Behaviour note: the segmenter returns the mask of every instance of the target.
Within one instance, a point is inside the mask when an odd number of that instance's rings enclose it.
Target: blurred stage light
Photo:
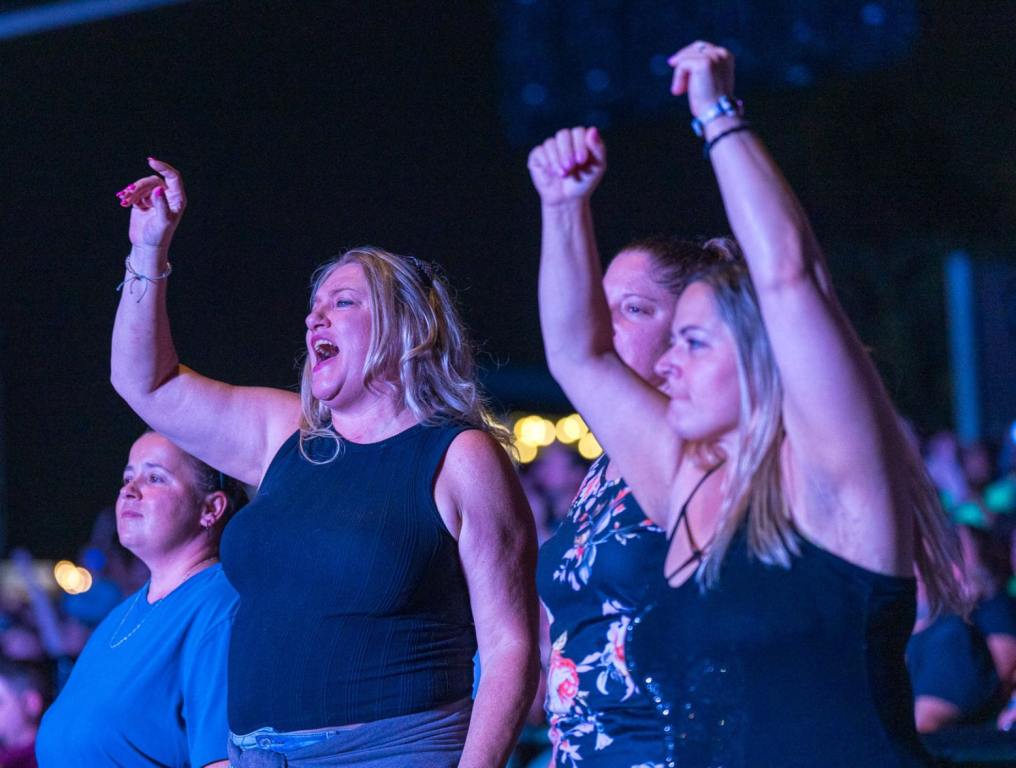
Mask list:
[[[537,456],[539,451],[538,447],[525,443],[519,442],[515,444],[519,463],[524,464],[531,463]]]
[[[579,440],[588,432],[588,428],[580,416],[576,413],[562,418],[558,420],[555,426],[555,432],[558,441],[564,444],[572,444]]]
[[[66,0],[62,2],[40,3],[25,3],[16,8],[0,10],[0,40],[14,38],[67,27],[169,5],[181,4],[188,0]]]
[[[91,588],[93,581],[91,573],[86,569],[66,560],[62,560],[54,565],[54,577],[59,587],[69,594],[75,595],[86,592]]]
[[[514,430],[518,440],[531,446],[544,447],[553,442],[555,438],[555,428],[554,423],[538,415],[531,415],[525,417],[516,423]]]
[[[588,460],[593,460],[599,457],[604,451],[594,436],[591,432],[587,432],[579,441],[578,446],[578,450],[581,456]]]
[[[550,445],[556,441],[577,451],[584,459],[591,460],[596,458],[604,452],[579,413],[571,413],[553,421],[538,414],[517,414],[512,429],[516,439],[515,446],[519,462],[524,465],[536,460],[541,449]]]

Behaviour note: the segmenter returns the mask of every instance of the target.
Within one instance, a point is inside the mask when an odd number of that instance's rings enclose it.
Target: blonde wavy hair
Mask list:
[[[459,424],[487,432],[508,449],[512,445],[512,434],[494,419],[476,378],[475,354],[449,288],[434,264],[395,254],[374,246],[362,246],[348,250],[317,268],[311,277],[311,304],[321,285],[336,268],[352,263],[362,266],[370,292],[371,336],[362,378],[364,386],[376,392],[391,394],[424,424]],[[326,463],[340,455],[343,441],[331,427],[331,411],[313,395],[311,387],[311,364],[308,358],[303,365],[300,390],[301,402],[300,453],[312,463]],[[335,453],[323,460],[310,457],[306,445],[315,438],[335,441]]]
[[[725,258],[692,274],[689,283],[700,282],[712,287],[717,311],[735,339],[740,398],[739,442],[736,460],[728,472],[717,530],[696,575],[703,589],[717,584],[722,562],[737,531],[745,525],[749,553],[764,563],[790,568],[792,557],[800,554],[799,540],[783,493],[781,451],[785,435],[782,415],[783,391],[779,373],[759,307],[757,296],[738,244],[731,238],[716,238],[709,241],[712,251],[725,253]],[[968,604],[962,588],[953,573],[959,560],[955,537],[919,457],[900,433],[896,441],[900,458],[904,462],[915,531],[915,565],[926,585],[932,611],[946,608],[963,612]]]

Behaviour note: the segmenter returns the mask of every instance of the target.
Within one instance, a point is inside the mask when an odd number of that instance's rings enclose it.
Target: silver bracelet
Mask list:
[[[143,285],[143,291],[137,300],[138,304],[144,297],[148,289],[147,283],[152,283],[163,280],[169,277],[172,272],[172,265],[167,261],[166,267],[165,271],[160,274],[153,277],[142,274],[136,271],[133,267],[130,260],[130,253],[125,260],[125,268],[128,275],[117,287],[115,291],[120,292],[126,284],[128,287],[128,291],[133,295],[134,287],[135,283],[141,282]]]
[[[717,119],[724,116],[739,117],[744,117],[744,105],[742,101],[727,95],[722,95],[710,110],[700,118],[692,118],[691,126],[695,134],[700,138],[704,138],[704,130],[707,125]]]

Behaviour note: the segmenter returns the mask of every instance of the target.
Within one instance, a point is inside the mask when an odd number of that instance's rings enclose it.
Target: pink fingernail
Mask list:
[[[134,190],[136,187],[136,185],[132,183],[133,184],[129,184],[126,188],[128,190]]]
[[[153,196],[157,197],[161,197],[163,193],[163,191],[161,187],[157,187],[153,192]]]
[[[130,207],[131,204],[125,200],[121,200],[120,203],[121,207]]]

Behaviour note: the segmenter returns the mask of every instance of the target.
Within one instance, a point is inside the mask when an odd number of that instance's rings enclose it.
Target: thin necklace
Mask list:
[[[130,616],[137,604],[142,594],[148,590],[143,588],[137,592],[135,597],[130,606],[109,638],[108,644],[111,649],[119,647],[137,632],[151,614],[165,599],[175,588],[152,604],[150,609],[129,632],[117,641],[112,640],[121,632],[126,619]],[[178,587],[184,583],[188,578],[196,573],[202,565],[219,560],[217,556],[211,556],[197,563],[185,573]]]

